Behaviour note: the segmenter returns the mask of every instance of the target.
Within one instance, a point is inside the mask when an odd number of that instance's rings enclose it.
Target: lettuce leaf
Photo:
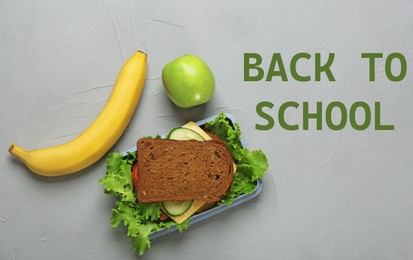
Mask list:
[[[181,224],[178,224],[171,220],[160,222],[161,209],[159,203],[138,203],[136,191],[134,188],[132,177],[132,166],[137,161],[137,156],[136,152],[129,152],[125,155],[118,152],[112,152],[107,156],[106,171],[106,176],[99,180],[100,184],[104,187],[104,193],[116,196],[118,200],[115,203],[115,208],[113,208],[110,222],[113,228],[117,228],[122,222],[127,228],[127,235],[130,239],[132,243],[132,249],[140,255],[143,255],[146,250],[150,248],[150,235],[164,228],[169,229],[175,225],[180,233],[189,228],[190,218]],[[206,123],[205,127],[223,139],[232,154],[237,167],[233,183],[226,197],[220,203],[231,204],[234,199],[241,195],[252,193],[256,187],[256,181],[263,176],[268,167],[268,162],[262,150],[250,151],[242,146],[241,139],[241,132],[238,124],[233,124],[229,118],[222,112],[212,121]],[[158,134],[155,138],[161,138]]]
[[[136,152],[128,153],[125,156],[118,152],[114,152],[109,154],[107,159],[106,176],[100,179],[100,183],[104,188],[104,193],[115,195],[118,199],[115,204],[117,208],[113,208],[110,222],[113,228],[118,227],[122,222],[127,228],[127,234],[132,242],[132,249],[140,255],[150,248],[150,235],[154,232],[166,228],[171,228],[175,222],[171,221],[163,223],[159,221],[161,210],[158,203],[138,203],[136,199],[137,195],[133,185],[132,174],[132,167],[136,160]],[[180,228],[185,230],[185,225]]]

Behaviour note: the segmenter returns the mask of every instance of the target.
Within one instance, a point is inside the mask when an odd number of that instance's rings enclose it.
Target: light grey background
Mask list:
[[[29,150],[62,143],[75,137],[92,122],[104,105],[110,93],[122,63],[140,47],[145,47],[148,54],[148,74],[143,94],[130,126],[112,150],[124,150],[133,146],[138,137],[165,132],[190,120],[199,120],[223,111],[234,114],[240,124],[250,149],[263,149],[268,156],[270,164],[261,195],[251,203],[194,226],[182,235],[174,234],[155,241],[142,259],[413,259],[413,182],[412,165],[413,129],[412,89],[413,65],[413,3],[409,1],[116,1],[109,0],[66,1],[1,0],[0,5],[0,71],[1,87],[0,104],[0,259],[137,259],[123,228],[111,229],[108,218],[115,199],[104,194],[98,180],[105,175],[105,158],[80,173],[63,178],[49,179],[35,176],[7,153],[9,145],[16,143]],[[264,100],[271,101],[278,106],[286,101],[309,102],[313,107],[318,100],[325,106],[333,101],[340,101],[350,107],[355,101],[382,102],[381,122],[395,125],[395,131],[354,130],[348,125],[343,131],[321,130],[286,131],[277,125],[270,131],[255,131],[255,123],[265,123],[255,112],[256,103]],[[301,83],[293,80],[249,83],[243,81],[243,55],[246,51],[262,54],[267,69],[272,52],[282,53],[287,68],[291,57],[298,52],[321,53],[325,59],[330,52],[337,54],[332,67],[336,82],[326,81]],[[160,72],[167,62],[186,53],[197,54],[209,64],[216,76],[216,94],[207,105],[187,110],[178,109],[170,103],[163,89]],[[361,52],[403,53],[409,63],[405,81],[396,83],[386,80],[383,59],[377,62],[377,82],[368,82],[368,62],[360,58]],[[299,72],[314,75],[314,62],[300,62]],[[302,112],[290,110],[286,117],[291,122],[301,122]],[[272,113],[276,119],[278,112],[275,108]]]

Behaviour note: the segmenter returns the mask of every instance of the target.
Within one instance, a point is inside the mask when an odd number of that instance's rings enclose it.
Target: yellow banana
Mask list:
[[[139,50],[128,60],[125,63],[122,67],[112,92],[105,106],[94,122],[80,135],[74,139],[66,143],[52,147],[34,150],[25,150],[15,144],[10,146],[9,151],[12,155],[22,160],[27,167],[33,172],[39,175],[51,177],[70,174],[81,170],[91,165],[101,158],[119,139],[128,125],[136,108],[139,101],[146,77],[146,67],[147,55]]]

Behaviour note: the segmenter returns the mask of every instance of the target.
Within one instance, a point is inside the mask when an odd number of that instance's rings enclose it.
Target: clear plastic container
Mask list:
[[[256,197],[261,193],[262,189],[262,179],[258,179],[256,188],[254,190],[251,194],[245,194],[238,197],[234,199],[232,203],[229,205],[224,204],[216,206],[208,210],[196,214],[191,217],[190,221],[190,225],[197,223],[210,218],[218,214],[226,211],[239,205],[243,204],[252,199]],[[169,229],[165,229],[158,231],[154,232],[150,237],[151,240],[165,235],[177,231],[177,228],[174,226]],[[216,115],[196,122],[197,125],[201,126],[210,121],[214,120],[218,115]],[[237,121],[231,114],[225,113],[227,118],[230,119],[232,125]],[[124,153],[136,151],[136,146],[123,152]],[[244,147],[247,147],[244,139],[241,139],[241,142]],[[162,137],[166,137],[165,133]]]

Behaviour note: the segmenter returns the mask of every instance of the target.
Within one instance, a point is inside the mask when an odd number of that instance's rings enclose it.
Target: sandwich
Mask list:
[[[132,248],[141,255],[150,248],[151,242],[150,238],[152,234],[163,229],[177,228],[181,233],[189,227],[191,217],[201,212],[222,204],[230,205],[234,199],[244,194],[251,194],[256,187],[258,179],[263,177],[268,167],[268,161],[264,153],[260,150],[250,151],[241,144],[241,132],[238,124],[232,122],[224,113],[220,113],[217,117],[201,126],[191,122],[181,127],[173,129],[165,136],[144,137],[139,139],[136,144],[136,149],[125,153],[113,152],[109,154],[107,161],[106,176],[100,179],[100,183],[104,186],[104,192],[117,196],[116,207],[112,209],[111,224],[115,229],[121,222],[128,227],[128,235],[132,242]]]
[[[166,139],[154,138],[140,138],[137,143],[137,159],[135,171],[132,171],[132,177],[137,193],[137,200],[141,203],[156,202],[161,203],[163,212],[180,225],[194,213],[204,210],[210,205],[219,201],[225,197],[232,183],[236,167],[231,154],[225,143],[218,137],[211,133],[207,133],[192,121],[182,127],[173,129]]]

